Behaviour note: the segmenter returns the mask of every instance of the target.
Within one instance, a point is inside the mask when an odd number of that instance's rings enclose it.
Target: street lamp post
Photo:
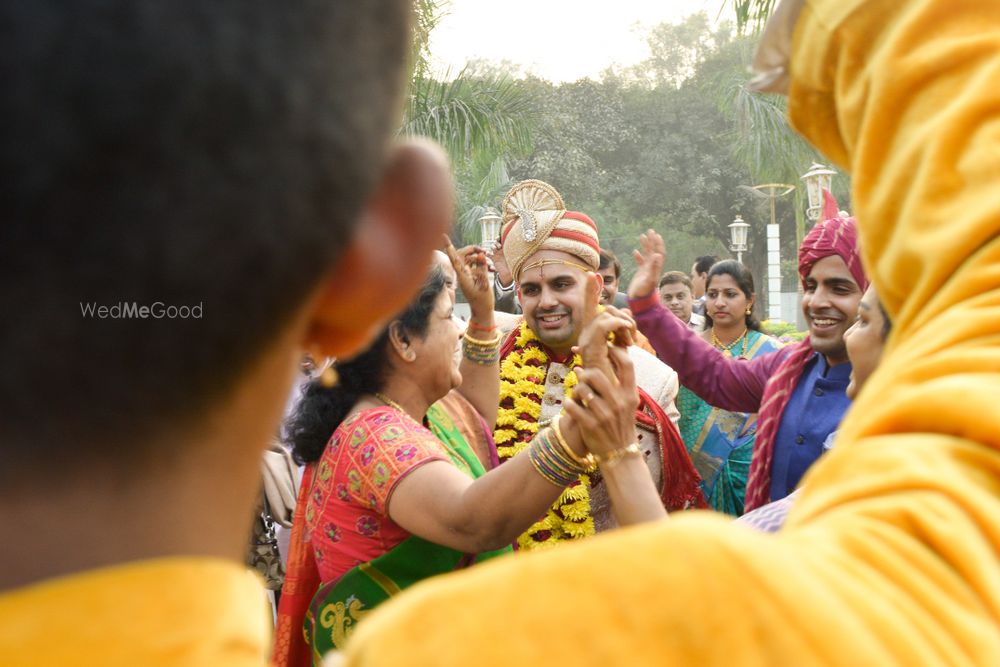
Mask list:
[[[795,186],[790,184],[772,183],[753,186],[739,186],[743,189],[747,190],[756,196],[768,198],[770,207],[770,222],[767,226],[767,266],[768,290],[767,311],[769,320],[781,320],[781,284],[780,233],[776,218],[776,199],[787,195],[795,190]]]
[[[767,227],[768,307],[767,311],[769,320],[781,321],[781,285],[780,230],[776,220],[776,199],[789,194],[795,190],[795,185],[776,183],[751,186],[752,191],[769,199],[770,211],[770,222]]]
[[[734,221],[728,227],[730,231],[731,244],[729,249],[737,253],[737,261],[742,263],[742,253],[747,250],[747,243],[749,224],[743,221],[741,215],[737,215]]]
[[[823,206],[823,190],[832,190],[832,178],[837,172],[817,163],[813,163],[807,173],[802,176],[801,180],[805,182],[808,200],[807,217],[814,223],[819,219]]]
[[[808,205],[806,212],[807,218],[814,224],[819,220],[823,206],[823,190],[832,190],[832,179],[836,172],[819,163],[813,163],[807,172],[799,179],[805,182]],[[801,217],[797,214],[797,247],[801,247],[802,241],[805,235],[804,225]],[[801,328],[805,327],[805,323],[800,312],[797,324]],[[802,286],[800,281],[798,289],[801,302]]]
[[[499,237],[501,224],[501,217],[495,209],[487,208],[478,221],[481,229],[481,245],[485,248],[489,249],[494,241]]]

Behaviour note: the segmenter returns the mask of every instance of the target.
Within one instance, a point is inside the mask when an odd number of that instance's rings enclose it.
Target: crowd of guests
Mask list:
[[[0,664],[221,665],[278,665],[741,664],[993,664],[1000,655],[1000,420],[991,407],[998,388],[996,159],[1000,12],[938,0],[781,0],[755,59],[761,90],[788,93],[791,122],[822,151],[853,171],[855,221],[831,201],[798,250],[807,339],[782,347],[759,330],[753,276],[738,262],[699,257],[688,276],[663,271],[669,252],[655,230],[640,236],[624,309],[619,261],[600,247],[599,225],[541,180],[518,182],[503,199],[501,237],[492,249],[441,247],[454,207],[449,164],[437,146],[421,141],[390,144],[408,50],[409,2],[169,5],[85,0],[57,10],[43,3],[0,3],[9,76],[0,144],[7,218],[0,241],[0,284],[14,318],[3,330],[2,505],[12,529],[0,571]],[[316,364],[282,433],[303,473],[292,518],[288,565],[273,635],[259,580],[242,565],[263,454],[290,394],[305,351]],[[204,318],[86,317],[82,302],[203,304]],[[453,317],[457,288],[471,303],[468,323]],[[264,489],[287,512],[287,487]],[[499,296],[518,304],[498,313]]]
[[[598,225],[586,214],[568,210],[552,185],[531,179],[515,185],[504,199],[501,235],[489,258],[481,247],[436,251],[430,273],[418,297],[378,335],[369,350],[336,364],[337,383],[309,382],[286,429],[287,441],[306,468],[296,510],[286,586],[281,599],[274,660],[279,665],[309,665],[313,656],[344,647],[354,630],[374,607],[421,580],[513,552],[556,547],[618,526],[665,518],[667,512],[707,507],[734,518],[745,514],[748,482],[756,462],[757,486],[748,485],[755,510],[744,522],[767,531],[778,530],[793,501],[790,497],[805,472],[829,446],[847,400],[851,369],[844,330],[861,321],[860,294],[867,284],[857,252],[855,221],[840,211],[829,194],[823,220],[805,237],[799,259],[809,337],[802,344],[786,348],[760,330],[753,274],[736,260],[714,261],[701,276],[699,261],[691,268],[703,290],[701,326],[693,326],[693,280],[680,271],[661,273],[667,249],[652,229],[639,240],[638,269],[629,286],[631,311],[614,307],[622,267],[613,253],[600,249]],[[489,275],[489,268],[502,265],[515,285],[516,314],[495,312],[495,297],[505,293]],[[855,338],[854,354],[869,359],[881,348],[882,337]],[[454,310],[456,284],[470,303],[468,323],[456,324]],[[761,445],[758,422],[770,425]]]

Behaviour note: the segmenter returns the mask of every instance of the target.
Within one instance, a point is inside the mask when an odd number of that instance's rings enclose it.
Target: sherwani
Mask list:
[[[679,387],[677,373],[650,353],[636,346],[631,346],[628,351],[636,372],[636,383],[654,399],[676,426],[680,416],[675,404],[675,400]],[[546,371],[539,423],[548,424],[562,410],[565,393],[564,381],[571,368],[568,364],[550,362]],[[662,454],[657,434],[637,426],[636,431],[638,442],[657,490],[662,487]],[[599,533],[617,526],[605,485],[599,484],[591,490],[591,513],[594,519],[595,528]],[[504,337],[520,323],[521,317],[511,317],[497,313],[498,326]]]

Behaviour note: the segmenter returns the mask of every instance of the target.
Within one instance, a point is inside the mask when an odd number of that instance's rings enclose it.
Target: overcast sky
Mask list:
[[[572,81],[587,77],[596,77],[612,63],[631,65],[643,59],[647,53],[643,28],[666,22],[676,22],[689,14],[704,11],[714,23],[724,0],[501,0],[451,0],[449,12],[432,34],[431,49],[435,71],[459,71],[468,60],[483,59],[498,62],[506,60],[521,66],[523,70],[553,81]],[[723,20],[730,16],[728,8]]]

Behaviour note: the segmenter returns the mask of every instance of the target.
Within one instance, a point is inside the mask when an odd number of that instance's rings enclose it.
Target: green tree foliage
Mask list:
[[[561,192],[569,208],[590,214],[600,225],[602,244],[619,255],[627,279],[635,268],[629,256],[641,232],[650,227],[663,234],[668,246],[667,268],[687,271],[696,257],[705,253],[728,257],[729,225],[738,213],[751,225],[750,250],[743,258],[758,279],[758,292],[765,292],[766,226],[770,216],[769,203],[744,187],[767,182],[784,182],[799,186],[796,195],[777,201],[776,212],[782,235],[782,257],[794,267],[796,212],[803,210],[799,177],[818,156],[788,127],[782,98],[756,95],[745,88],[754,40],[726,25],[713,28],[704,15],[695,15],[677,24],[658,25],[648,32],[649,58],[633,68],[609,68],[599,79],[557,84],[518,72],[507,64],[472,63],[455,77],[439,82],[417,67],[403,132],[431,136],[446,146],[455,164],[465,241],[479,240],[474,224],[485,206],[497,206],[511,181],[535,177],[551,183]],[[443,10],[439,0],[416,0],[430,12]],[[795,285],[794,271],[789,271],[787,284]],[[434,19],[417,23],[433,29]]]
[[[413,70],[401,133],[405,136],[422,136],[434,139],[444,147],[451,159],[456,178],[457,210],[461,222],[456,231],[462,242],[479,242],[474,226],[484,205],[497,198],[511,183],[507,165],[510,159],[527,153],[531,147],[530,130],[533,108],[524,88],[503,72],[476,73],[467,67],[456,75],[436,78],[430,72],[429,35],[447,12],[448,0],[414,0],[415,36],[412,50]]]
[[[795,257],[797,241],[806,230],[806,194],[800,177],[811,163],[827,161],[788,124],[786,97],[778,95],[754,93],[746,85],[755,39],[741,36],[726,48],[719,60],[721,67],[705,84],[706,94],[713,98],[731,125],[728,138],[733,158],[747,169],[753,184],[782,183],[796,185],[797,189],[782,201],[782,212],[792,214],[783,218],[790,227],[782,230],[782,238],[789,243],[782,249],[783,257]],[[833,192],[845,207],[850,198],[850,182],[845,174],[834,178]],[[782,272],[786,279],[786,289],[794,289],[793,277]]]
[[[724,5],[732,8],[737,19],[737,24],[740,31],[760,31],[774,8],[775,0],[726,0]]]
[[[414,20],[410,60],[413,80],[428,76],[430,67],[430,35],[447,13],[449,0],[413,0]]]
[[[451,157],[456,176],[459,211],[467,213],[478,205],[495,199],[511,183],[507,168],[507,159],[530,151],[531,143],[528,121],[533,113],[529,98],[517,83],[503,75],[472,78],[463,72],[449,82],[420,77],[413,82],[402,131],[404,135],[432,137],[443,145]]]
[[[732,39],[731,29],[710,30],[706,17],[695,16],[678,25],[660,25],[650,33],[650,58],[635,68],[605,73],[600,82],[585,80],[556,86],[536,79],[524,82],[533,89],[533,97],[540,105],[531,156],[513,164],[513,175],[519,178],[537,177],[552,183],[564,196],[569,207],[587,212],[600,224],[602,244],[619,254],[628,277],[634,268],[628,256],[640,233],[650,227],[664,235],[669,250],[668,267],[687,271],[696,256],[704,254],[728,255],[728,224],[751,197],[737,187],[750,181],[745,169],[732,158],[728,137],[732,124],[704,89],[705,80],[714,70],[708,65]]]

